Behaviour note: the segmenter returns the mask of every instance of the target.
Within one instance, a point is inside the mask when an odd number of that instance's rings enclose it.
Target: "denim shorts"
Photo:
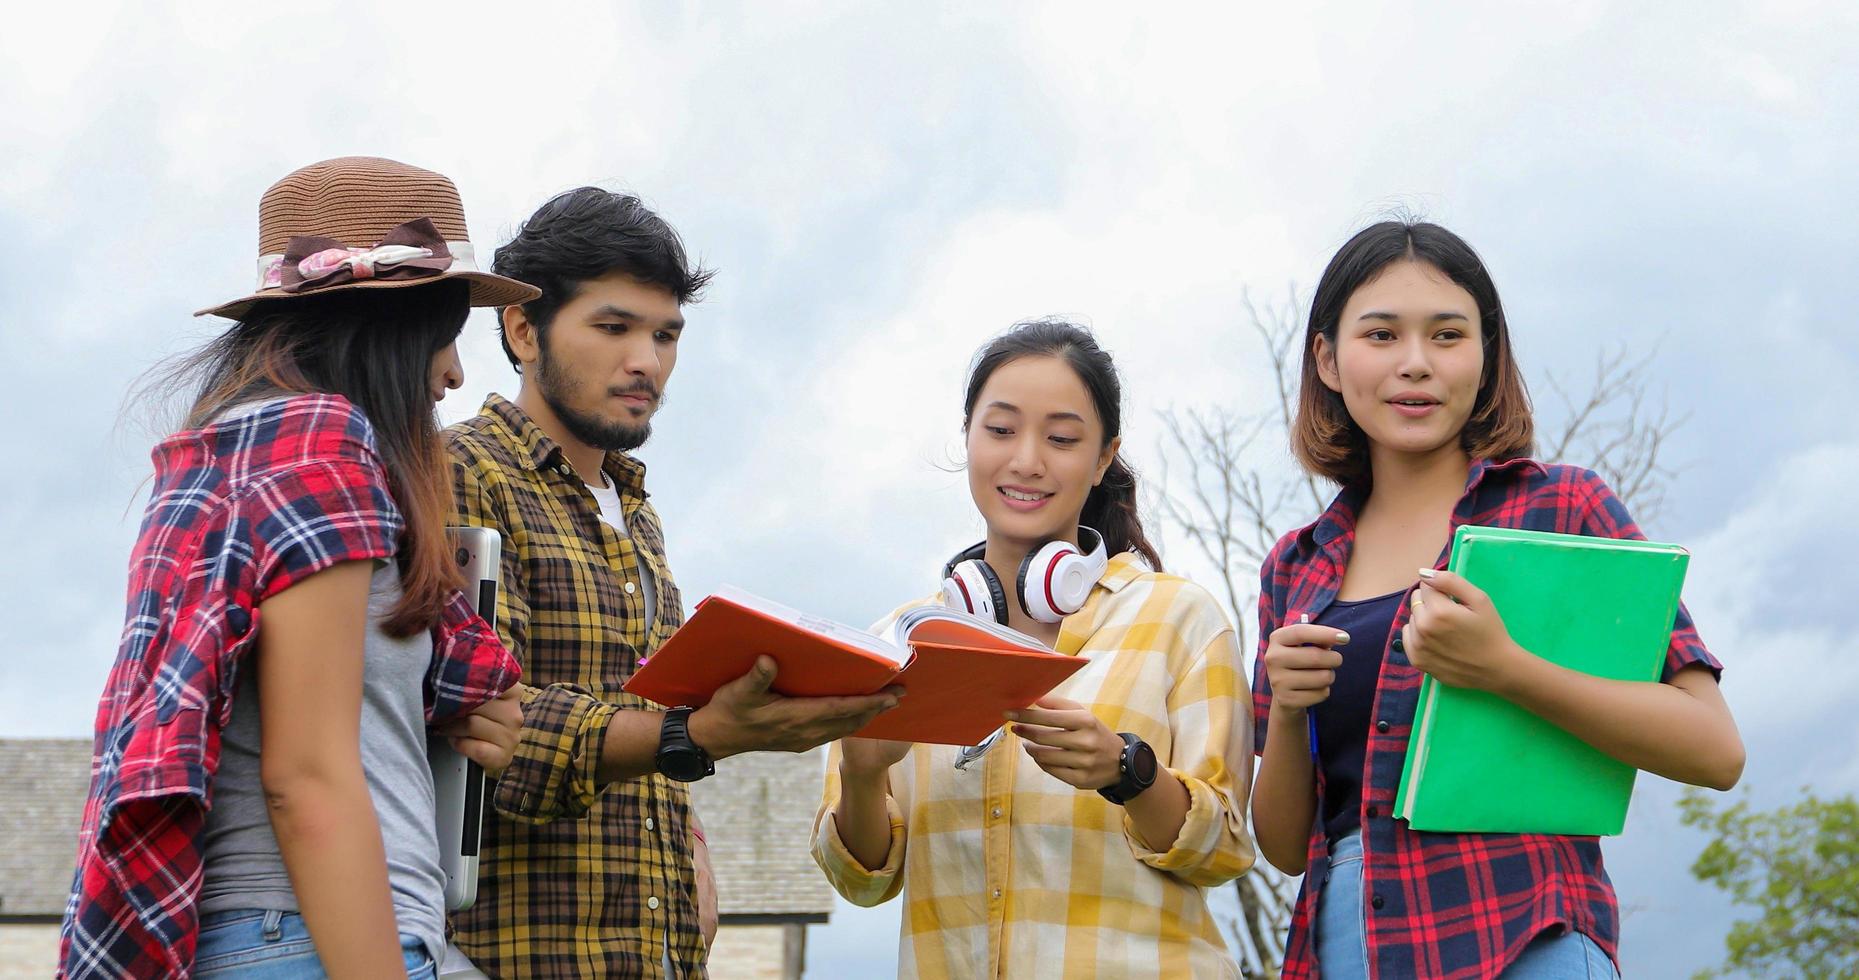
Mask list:
[[[1333,841],[1328,874],[1320,887],[1315,935],[1318,962],[1325,980],[1354,980],[1368,977],[1361,838],[1359,831]],[[1551,980],[1558,977],[1579,980],[1618,980],[1620,975],[1612,961],[1590,937],[1573,930],[1559,934],[1545,933],[1536,937],[1501,975],[1502,980]]]
[[[232,910],[207,914],[201,920],[193,976],[205,980],[218,977],[252,978],[256,980],[308,980],[327,977],[300,914],[259,910]],[[435,980],[436,964],[420,939],[401,934],[402,957],[410,980]]]

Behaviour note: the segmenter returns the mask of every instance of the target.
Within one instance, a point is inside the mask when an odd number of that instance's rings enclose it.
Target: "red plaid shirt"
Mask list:
[[[195,905],[202,877],[202,833],[224,725],[231,715],[237,670],[257,635],[260,603],[307,576],[343,561],[393,558],[405,523],[390,495],[369,422],[352,404],[337,396],[309,395],[276,399],[252,413],[176,434],[156,447],[154,488],[130,565],[126,624],[118,654],[101,699],[96,726],[92,784],[81,825],[75,878],[62,929],[60,977],[185,977],[192,969],[198,921]],[[456,593],[434,631],[435,655],[426,679],[427,718],[434,723],[477,707],[517,681],[518,668],[490,629]]]
[[[1380,670],[1366,752],[1360,809],[1370,976],[1448,978],[1455,980],[1496,977],[1542,931],[1569,928],[1584,933],[1617,960],[1618,907],[1596,837],[1416,832],[1390,817],[1409,738],[1422,674],[1406,660],[1399,634],[1410,612],[1403,599]],[[1521,459],[1498,463],[1475,461],[1451,522],[1627,539],[1643,538],[1621,503],[1599,477],[1585,469]],[[1317,522],[1281,538],[1262,568],[1259,656],[1254,673],[1255,746],[1263,752],[1272,696],[1262,657],[1269,632],[1307,613],[1315,620],[1336,598],[1353,545],[1356,518],[1367,491],[1351,486],[1340,493]],[[1313,823],[1308,849],[1309,864],[1290,928],[1283,978],[1297,980],[1319,975],[1312,933],[1317,895],[1328,869],[1328,845],[1320,818]],[[1717,673],[1722,668],[1700,642],[1688,613],[1680,606],[1663,672],[1666,679],[1688,664],[1702,663]],[[1317,769],[1317,815],[1323,812],[1324,779]]]

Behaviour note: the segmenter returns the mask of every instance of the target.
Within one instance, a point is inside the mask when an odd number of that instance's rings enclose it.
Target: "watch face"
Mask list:
[[[1131,763],[1132,774],[1137,782],[1144,785],[1151,783],[1155,779],[1157,772],[1157,761],[1153,749],[1144,741],[1134,746]]]
[[[660,771],[669,778],[689,783],[708,775],[702,755],[697,751],[691,749],[673,748],[661,753],[659,760]]]

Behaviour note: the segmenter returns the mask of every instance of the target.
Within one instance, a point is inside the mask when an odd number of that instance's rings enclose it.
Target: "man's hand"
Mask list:
[[[1125,742],[1081,703],[1049,695],[1028,708],[1005,713],[1013,723],[1012,730],[1024,740],[1024,750],[1044,772],[1081,790],[1097,790],[1120,782],[1120,762]]]
[[[1503,693],[1508,681],[1515,676],[1522,661],[1531,656],[1514,642],[1490,597],[1458,574],[1423,568],[1419,585],[1410,601],[1411,617],[1403,629],[1404,650],[1413,666],[1451,686]]]
[[[858,731],[881,712],[895,706],[904,691],[895,687],[870,695],[840,697],[788,698],[771,691],[778,670],[774,658],[762,655],[748,673],[718,689],[709,703],[691,714],[688,725],[691,739],[715,760],[748,751],[777,751],[802,752]]]
[[[454,750],[476,762],[492,775],[499,773],[510,764],[519,739],[523,718],[519,693],[522,686],[514,685],[497,697],[469,713],[434,727],[433,731],[446,736]]]

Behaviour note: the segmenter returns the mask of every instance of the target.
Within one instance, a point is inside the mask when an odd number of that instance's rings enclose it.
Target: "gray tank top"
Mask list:
[[[434,651],[428,632],[402,639],[389,638],[378,625],[401,594],[399,571],[392,561],[377,564],[371,583],[360,723],[360,749],[366,780],[380,824],[398,932],[421,939],[436,961],[444,952],[443,880],[435,828],[433,779],[426,757],[423,684]],[[203,883],[198,905],[202,914],[246,909],[299,911],[268,815],[260,782],[260,710],[255,663],[241,664],[232,715],[222,734],[220,766],[209,787],[210,808],[205,826]]]

